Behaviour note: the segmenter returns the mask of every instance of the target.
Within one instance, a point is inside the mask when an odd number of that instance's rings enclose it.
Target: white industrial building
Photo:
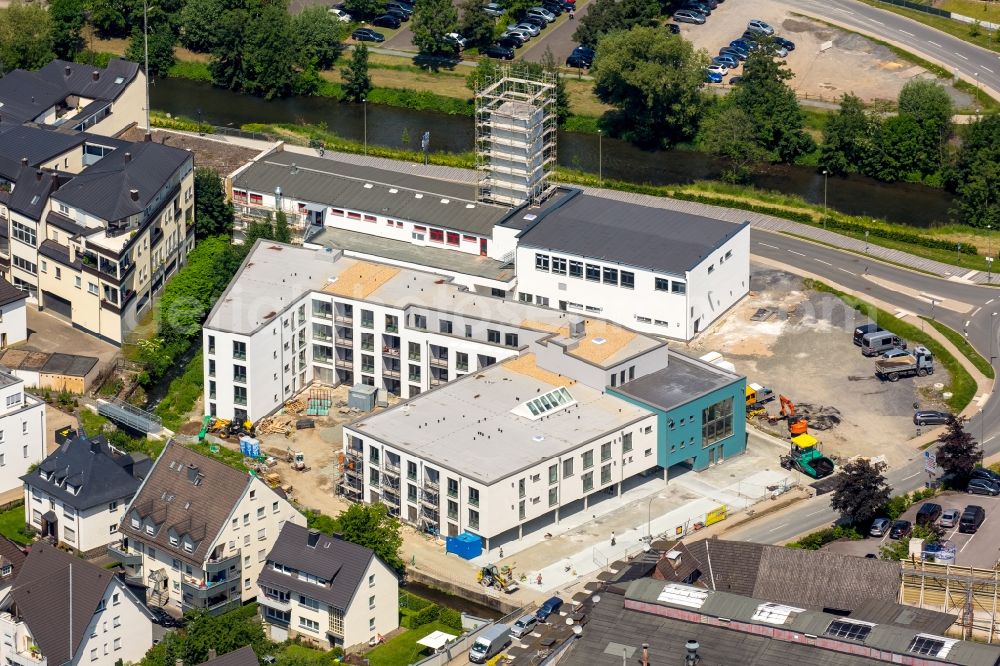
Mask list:
[[[226,182],[238,212],[237,238],[249,220],[270,217],[278,209],[285,211],[295,234],[307,247],[341,249],[347,256],[435,273],[480,294],[525,300],[557,310],[608,319],[635,330],[687,341],[708,327],[749,291],[749,223],[735,224],[657,207],[653,197],[559,187],[543,189],[545,199],[508,207],[476,199],[478,183],[464,180],[468,173],[454,170],[454,179],[426,176],[427,171],[400,164],[399,170],[360,165],[284,150],[280,146],[238,169]],[[547,266],[536,254],[554,257]]]

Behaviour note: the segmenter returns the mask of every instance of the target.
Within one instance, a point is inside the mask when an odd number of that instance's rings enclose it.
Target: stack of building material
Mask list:
[[[284,405],[286,412],[290,414],[301,414],[302,411],[306,409],[306,405],[304,401],[296,398],[285,402]]]

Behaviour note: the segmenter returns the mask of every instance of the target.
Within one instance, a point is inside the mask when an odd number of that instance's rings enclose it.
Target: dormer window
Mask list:
[[[145,530],[148,535],[155,535],[156,529],[154,524],[152,523],[147,523],[145,527]]]
[[[9,576],[12,572],[12,565],[6,563],[0,570],[0,574],[4,577]]]
[[[68,492],[73,495],[77,495],[79,491],[80,486],[72,484],[67,483],[66,486]]]
[[[179,542],[179,541],[178,537],[174,535],[170,535],[169,540],[171,546],[177,546]]]
[[[194,543],[190,541],[185,539],[183,547],[185,551],[189,553],[193,552],[194,548]]]
[[[131,526],[136,529],[141,529],[141,523],[140,519],[136,513],[131,516]]]

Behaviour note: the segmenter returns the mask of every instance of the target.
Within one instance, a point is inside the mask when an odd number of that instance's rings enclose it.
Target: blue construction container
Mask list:
[[[482,553],[482,540],[480,536],[468,532],[464,532],[456,536],[450,536],[446,538],[446,552],[456,554],[464,559],[471,560],[478,556]]]

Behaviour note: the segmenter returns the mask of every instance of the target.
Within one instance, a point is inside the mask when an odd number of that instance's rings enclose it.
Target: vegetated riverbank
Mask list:
[[[960,266],[967,270],[987,270],[987,264],[983,255],[988,246],[988,232],[960,225],[937,226],[925,231],[901,224],[895,224],[868,216],[854,216],[808,202],[801,197],[758,188],[703,181],[680,185],[655,185],[600,178],[595,174],[561,166],[554,172],[558,182],[668,197],[757,212],[793,220],[818,228],[824,228],[864,240],[866,230],[871,244],[893,248],[931,259]],[[366,152],[370,155],[411,162],[421,162],[425,156],[418,151],[359,142],[341,137],[324,127],[289,123],[243,124],[242,130],[300,145],[321,142],[328,150],[358,154]],[[462,168],[474,168],[475,158],[471,151],[458,153],[438,151],[428,153],[427,161],[432,164]],[[211,133],[215,129],[210,125],[176,117],[168,118],[159,112],[152,115],[154,125],[176,130]],[[955,251],[961,243],[961,253]]]

